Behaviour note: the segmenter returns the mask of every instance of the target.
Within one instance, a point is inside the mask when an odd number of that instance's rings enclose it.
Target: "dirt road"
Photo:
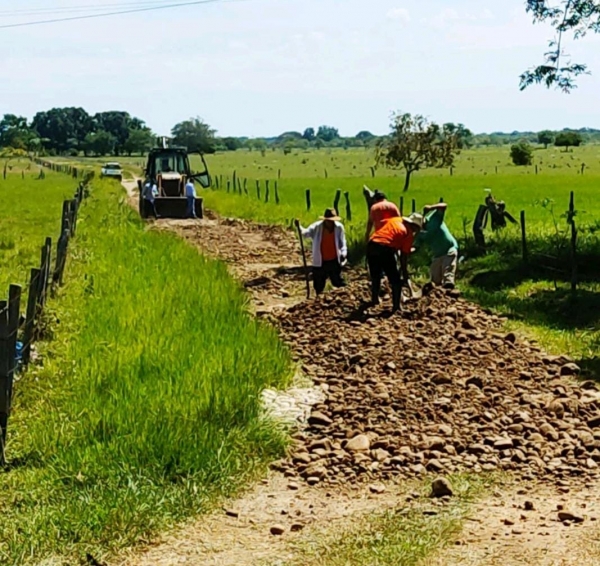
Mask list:
[[[351,273],[349,288],[306,301],[299,249],[293,233],[277,227],[263,226],[210,215],[205,220],[158,220],[151,229],[174,231],[205,253],[224,260],[251,295],[254,311],[272,320],[292,349],[304,375],[315,383],[300,387],[304,412],[290,457],[275,464],[273,473],[239,499],[225,503],[225,508],[189,524],[140,553],[131,554],[114,563],[133,566],[184,564],[286,564],[296,556],[297,542],[309,542],[326,532],[347,526],[366,513],[405,506],[406,496],[426,473],[503,471],[517,476],[498,492],[484,494],[452,550],[429,560],[428,564],[468,565],[473,564],[590,565],[599,563],[592,544],[597,534],[597,481],[600,458],[600,393],[592,382],[580,387],[571,380],[579,371],[569,360],[544,356],[535,345],[501,332],[501,321],[453,295],[437,294],[407,306],[404,316],[388,318],[383,309],[365,308],[364,272]],[[281,537],[270,533],[274,526],[285,531]]]

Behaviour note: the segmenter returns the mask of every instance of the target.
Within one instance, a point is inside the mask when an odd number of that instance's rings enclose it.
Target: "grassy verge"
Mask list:
[[[443,550],[443,547],[452,541],[460,531],[470,503],[478,496],[483,486],[483,479],[467,476],[454,476],[451,480],[456,490],[456,497],[447,507],[435,508],[435,515],[427,515],[422,507],[401,508],[367,516],[347,527],[324,535],[315,543],[298,548],[298,558],[287,566],[348,566],[352,565],[371,566],[395,565],[402,566],[411,566],[419,564],[425,558]]]
[[[0,209],[0,296],[4,295],[10,282],[25,285],[31,268],[39,265],[41,247],[48,235],[55,240],[59,236],[61,219],[62,203],[65,198],[72,198],[77,182],[62,174],[47,172],[45,179],[38,179],[39,168],[27,168],[32,164],[25,160],[15,160],[5,180],[0,175],[0,192],[4,204]]]
[[[55,306],[58,325],[54,340],[44,353],[44,366],[26,375],[18,384],[9,453],[14,467],[0,478],[0,488],[7,496],[0,500],[0,564],[28,564],[52,556],[80,557],[86,551],[100,557],[114,549],[137,542],[167,525],[206,508],[214,495],[232,492],[243,480],[260,471],[264,463],[280,454],[284,437],[259,417],[259,392],[263,387],[283,385],[289,377],[290,361],[274,332],[248,316],[243,291],[229,278],[225,265],[204,259],[178,238],[147,231],[123,202],[120,188],[112,182],[96,182],[91,197],[82,209],[66,287]]]

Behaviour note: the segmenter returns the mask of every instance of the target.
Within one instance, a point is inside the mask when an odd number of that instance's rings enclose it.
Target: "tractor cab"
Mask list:
[[[206,162],[203,155],[199,152],[195,152],[201,163],[201,172],[195,172],[191,169],[189,156],[195,153],[189,153],[185,147],[168,147],[164,139],[162,147],[154,148],[149,153],[145,170],[145,179],[144,183],[150,180],[154,181],[158,190],[158,195],[155,201],[156,210],[160,216],[172,218],[184,218],[186,210],[185,185],[190,179],[198,183],[201,187],[206,188],[210,187],[211,181]],[[196,215],[202,218],[202,198],[196,198]],[[142,184],[140,180],[140,212],[142,216],[146,216],[142,193]]]

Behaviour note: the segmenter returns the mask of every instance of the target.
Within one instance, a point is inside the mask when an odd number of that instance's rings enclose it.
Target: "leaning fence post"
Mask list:
[[[310,211],[311,207],[311,193],[310,189],[307,188],[305,192],[306,202],[307,211]]]
[[[333,207],[337,214],[339,210],[339,204],[341,197],[342,190],[339,187],[336,191],[333,206]]]
[[[577,248],[577,232],[575,220],[574,191],[570,191],[569,214],[568,216],[571,226],[571,289],[572,293],[575,293],[577,289]]]
[[[521,226],[522,248],[522,258],[524,263],[527,264],[528,262],[527,235],[526,237],[526,224],[525,211],[523,210],[520,214]]]
[[[22,356],[24,365],[28,365],[30,361],[32,343],[35,330],[35,325],[36,307],[38,302],[39,284],[41,272],[36,268],[31,269],[28,293],[28,299],[24,331],[23,342],[23,351]]]
[[[41,249],[41,253],[40,270],[41,274],[40,281],[40,286],[38,296],[38,306],[41,311],[44,308],[47,283],[46,276],[47,272],[47,268],[49,261],[49,251],[48,247],[45,243]]]
[[[350,199],[349,192],[347,191],[343,193],[345,198],[346,204],[346,217],[347,221],[351,221],[352,219],[352,215]]]
[[[76,199],[73,199],[71,202],[72,217],[71,222],[72,222],[71,227],[71,235],[75,237],[78,212],[78,204]]]
[[[5,451],[6,432],[9,413],[8,383],[9,375],[9,359],[10,355],[8,345],[9,324],[8,311],[8,306],[6,301],[0,301],[0,465],[4,466],[6,464]]]
[[[265,203],[268,203],[269,201],[270,192],[269,189],[269,180],[265,180]]]
[[[280,204],[280,199],[278,189],[278,180],[274,181],[274,190],[275,200],[276,204]]]

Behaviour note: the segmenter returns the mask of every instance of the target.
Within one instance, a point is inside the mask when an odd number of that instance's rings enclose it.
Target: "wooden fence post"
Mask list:
[[[48,271],[47,267],[50,260],[49,255],[49,251],[48,247],[45,243],[41,249],[40,273],[41,272],[39,291],[38,296],[38,306],[39,310],[42,310],[44,306],[46,297],[47,282],[46,275]]]
[[[242,185],[241,180],[239,177],[237,180],[238,192],[241,196],[242,194]]]
[[[257,199],[260,200],[262,200],[261,199],[260,180],[256,180],[256,187]]]
[[[248,195],[247,182],[247,178],[244,178],[243,185],[243,190],[246,195]]]
[[[280,181],[281,177],[281,169],[278,169],[278,178]]]
[[[350,199],[349,192],[347,191],[343,193],[345,198],[346,204],[346,217],[347,221],[351,221],[352,219],[352,215]]]
[[[75,236],[76,232],[76,228],[78,212],[78,204],[77,199],[73,199],[71,202],[71,236]]]
[[[339,204],[341,197],[342,191],[339,187],[336,191],[333,204],[333,207],[338,215],[339,213]]]
[[[571,290],[574,295],[577,290],[577,281],[578,277],[577,270],[577,232],[575,220],[574,191],[570,191],[569,216],[568,214],[571,226],[571,274]]]
[[[227,193],[231,192],[230,191],[230,181],[228,178],[227,183]]]
[[[17,368],[16,352],[17,340],[19,328],[20,314],[21,286],[11,284],[9,288],[9,297],[8,310],[9,328],[8,347],[10,356],[9,361],[8,397],[9,405],[9,413],[11,404],[14,375]]]
[[[306,203],[307,211],[310,211],[311,209],[311,193],[310,189],[307,188],[305,192]]]
[[[376,174],[375,169],[372,165],[370,168],[371,173],[371,177],[374,178],[375,178]]]
[[[265,180],[265,203],[268,203],[269,201],[270,192],[269,189],[269,179]]]
[[[326,167],[324,170],[324,175],[327,180],[328,177],[328,173]]]
[[[275,200],[276,204],[280,204],[280,199],[278,189],[278,180],[274,181],[274,188]]]
[[[217,176],[215,176],[215,182],[217,191],[220,187],[219,182],[219,177]]]
[[[522,258],[524,263],[527,264],[528,262],[528,250],[527,243],[526,226],[526,222],[525,211],[523,210],[520,214],[521,225],[522,247]]]
[[[24,365],[29,365],[31,354],[31,348],[35,331],[36,308],[38,303],[39,283],[41,274],[40,270],[36,268],[31,268],[28,294],[28,298],[23,341],[23,349],[22,356]]]
[[[9,368],[9,359],[8,336],[9,330],[8,307],[6,301],[0,301],[0,465],[4,467],[6,463],[5,452],[6,431],[8,422],[9,408],[8,390]]]
[[[237,175],[235,170],[234,169],[232,178],[233,180],[232,185],[233,191],[235,194],[237,185],[236,183]]]
[[[416,199],[412,199],[411,212],[414,213],[416,212]]]
[[[64,200],[63,203],[61,223],[61,234],[66,230],[70,231],[69,220],[69,210],[70,206],[69,201]],[[140,192],[140,197],[142,196],[142,192]]]

